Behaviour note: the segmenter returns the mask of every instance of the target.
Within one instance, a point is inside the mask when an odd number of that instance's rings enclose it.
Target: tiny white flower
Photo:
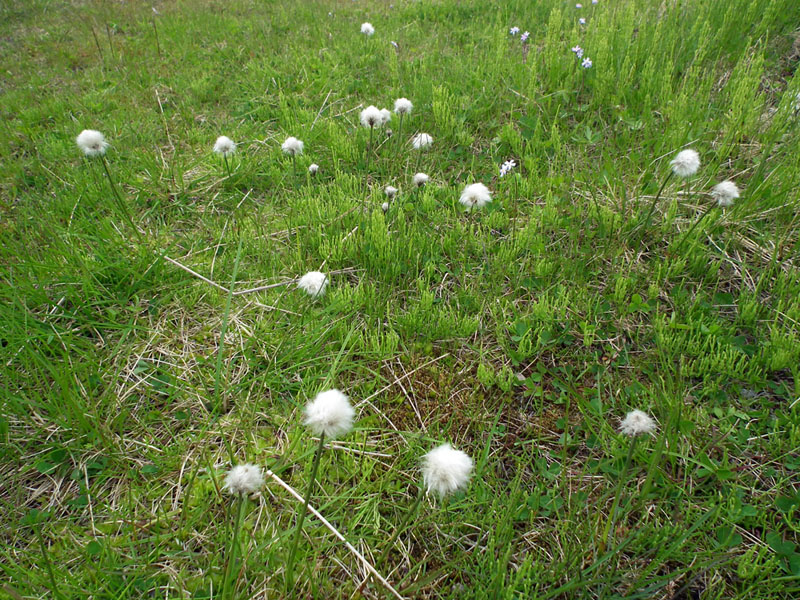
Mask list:
[[[360,121],[364,127],[369,128],[383,125],[383,117],[380,110],[376,107],[371,105],[361,111],[360,116]]]
[[[367,36],[371,36],[375,33],[375,29],[374,28],[369,22],[366,22],[361,25],[361,33],[367,35]]]
[[[298,288],[303,290],[310,296],[315,298],[324,294],[328,284],[328,277],[324,273],[317,271],[312,271],[305,274],[298,282]]]
[[[293,156],[299,155],[303,153],[304,143],[300,140],[294,137],[288,137],[283,143],[281,147],[284,153]]]
[[[728,207],[734,204],[735,199],[739,198],[740,193],[738,188],[734,182],[727,180],[718,184],[712,189],[711,194],[714,199],[720,207]]]
[[[324,435],[329,438],[335,438],[346,434],[352,429],[355,412],[350,404],[347,396],[337,389],[320,392],[305,408],[305,423],[316,436]]]
[[[387,197],[391,199],[395,197],[398,191],[399,190],[395,187],[391,186],[387,186],[383,189]]]
[[[571,48],[571,51],[575,53],[578,59],[583,57],[584,50],[578,45],[574,46],[576,47]]]
[[[591,4],[598,4],[599,0],[591,0]]]
[[[308,170],[311,175],[313,175],[317,173],[319,169],[319,166],[315,163],[311,163],[313,164],[309,165]]]
[[[229,155],[234,153],[236,149],[236,145],[231,139],[226,136],[219,136],[214,145],[213,150],[215,153],[220,154],[226,157]]]
[[[391,111],[385,108],[380,110],[382,124],[384,125],[390,122],[392,115]]]
[[[450,444],[444,444],[432,450],[424,456],[422,470],[424,483],[429,493],[433,491],[443,497],[465,487],[468,483],[473,466],[473,461],[466,453],[453,449]]]
[[[678,153],[670,163],[674,174],[685,178],[694,175],[698,170],[700,166],[700,160],[699,155],[694,149],[687,149]]]
[[[424,186],[429,181],[429,177],[427,174],[420,172],[421,173],[416,173],[413,177],[412,181],[415,186],[420,187]]]
[[[516,163],[512,158],[501,165],[500,170],[499,176],[502,177],[511,172],[516,166]]]
[[[632,437],[637,435],[650,433],[656,430],[656,422],[647,414],[640,410],[634,410],[627,413],[625,417],[621,422],[620,430],[624,434]]]
[[[383,202],[381,206],[382,211],[385,213],[388,211],[389,207],[389,203],[387,202]]]
[[[224,489],[230,493],[235,495],[244,494],[252,494],[258,491],[263,485],[264,481],[261,468],[256,465],[248,464],[237,465],[230,470],[225,478]]]
[[[415,136],[412,140],[412,146],[416,149],[424,149],[430,146],[433,142],[433,137],[426,133],[420,133]]]
[[[584,69],[588,69],[592,67],[593,64],[590,58],[586,57],[587,58],[584,58],[581,64],[581,65]]]
[[[104,136],[100,131],[92,130],[83,130],[76,138],[77,145],[86,156],[91,157],[100,156],[104,155],[109,144],[106,141]]]
[[[403,97],[396,100],[394,104],[394,112],[399,115],[404,114],[408,114],[413,110],[413,105],[411,101]]]
[[[586,24],[586,19],[582,17],[580,18],[579,19],[579,24],[584,25]]]
[[[475,184],[467,185],[463,191],[459,200],[460,203],[469,209],[480,208],[491,202],[491,193],[483,183],[476,183]]]
[[[509,28],[509,33],[511,36],[515,36],[520,32],[520,28],[516,26]]]
[[[575,5],[576,9],[580,9],[583,8],[582,4],[578,3]]]
[[[520,37],[520,39],[522,43],[526,43],[530,35],[530,33],[529,31],[525,31]]]

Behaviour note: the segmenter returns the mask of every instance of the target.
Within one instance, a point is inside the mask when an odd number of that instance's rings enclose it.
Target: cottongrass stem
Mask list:
[[[648,228],[659,199],[667,184],[674,175],[683,178],[689,177],[695,174],[699,168],[700,164],[699,154],[694,149],[687,149],[678,153],[670,163],[671,167],[670,173],[668,174],[654,199],[647,214],[644,224],[644,229]]]
[[[229,178],[231,174],[231,172],[228,161],[228,156],[236,152],[236,145],[231,139],[226,136],[219,136],[215,142],[213,149],[214,152],[223,156],[224,161]]]
[[[347,396],[336,388],[319,393],[305,408],[305,424],[313,434],[319,436],[319,442],[313,459],[311,473],[303,507],[298,518],[298,523],[293,543],[288,557],[286,571],[286,592],[291,591],[294,597],[293,582],[293,573],[295,558],[310,500],[313,490],[326,437],[333,439],[346,434],[352,429],[355,412],[351,405]]]
[[[227,474],[224,485],[224,490],[237,497],[237,504],[236,519],[233,526],[230,548],[224,576],[221,598],[226,599],[234,595],[230,585],[235,584],[236,562],[239,549],[238,540],[247,503],[247,497],[259,491],[263,485],[264,481],[263,475],[260,467],[250,464],[244,464],[233,467]]]

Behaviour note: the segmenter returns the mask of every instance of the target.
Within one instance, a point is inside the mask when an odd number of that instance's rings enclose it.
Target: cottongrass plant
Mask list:
[[[384,188],[384,192],[387,197],[388,197],[390,201],[394,199],[397,194],[398,190],[397,188],[390,185],[389,185]]]
[[[412,147],[419,152],[417,159],[417,163],[415,171],[419,171],[420,167],[422,152],[430,147],[433,143],[433,137],[427,133],[419,133],[412,138]]]
[[[410,114],[413,109],[413,105],[411,101],[404,97],[402,97],[395,100],[394,107],[394,112],[399,116],[398,134],[397,139],[401,141],[403,120],[405,116]]]
[[[304,143],[300,140],[290,135],[283,143],[281,147],[284,154],[286,154],[292,157],[293,173],[296,177],[296,157],[302,154],[304,149]]]
[[[423,485],[419,487],[416,498],[410,507],[400,525],[396,527],[392,536],[386,545],[379,564],[382,567],[393,545],[414,517],[425,494],[437,494],[442,501],[452,494],[467,487],[473,468],[473,460],[464,452],[453,448],[449,443],[445,443],[428,452],[422,459],[422,473]]]
[[[100,131],[94,130],[83,130],[76,138],[76,144],[86,157],[90,159],[95,159],[99,158],[103,167],[119,209],[133,230],[137,237],[141,240],[141,235],[138,229],[135,225],[132,217],[112,177],[106,156],[106,152],[109,145],[104,136]]]
[[[715,202],[710,205],[695,221],[692,225],[682,237],[679,243],[676,251],[680,249],[689,236],[714,208],[724,209],[733,206],[735,200],[740,197],[740,192],[737,185],[728,179],[714,186],[709,194]]]
[[[221,598],[226,599],[232,595],[231,587],[236,571],[235,565],[239,547],[238,541],[248,497],[258,492],[264,484],[264,480],[261,468],[255,465],[247,463],[233,467],[226,476],[223,489],[236,498],[238,503],[235,520],[231,536],[231,544],[223,580],[223,586]]]
[[[661,186],[652,203],[646,217],[644,224],[645,229],[649,226],[651,219],[661,195],[666,186],[673,176],[677,176],[684,179],[690,177],[696,173],[700,166],[700,158],[698,153],[692,149],[687,149],[679,152],[670,163],[671,169]]]
[[[363,22],[360,29],[361,33],[370,38],[376,32],[372,24],[368,22]]]
[[[308,171],[311,176],[316,175],[319,169],[319,165],[315,164],[317,163],[313,163],[308,167]]]
[[[305,292],[311,297],[315,299],[324,295],[329,282],[329,279],[326,274],[318,271],[310,271],[301,277],[297,287]]]
[[[419,188],[424,186],[429,182],[429,177],[426,173],[418,172],[413,176],[412,181],[413,185]]]
[[[652,434],[657,428],[656,421],[646,413],[640,410],[634,410],[627,413],[620,423],[620,432],[631,439],[623,468],[620,476],[603,538],[603,543],[610,543],[610,539],[616,518],[616,514],[620,499],[623,485],[626,479],[634,451],[639,437],[643,435]]]
[[[231,174],[230,167],[228,161],[228,156],[234,154],[236,150],[236,144],[228,136],[219,136],[215,142],[213,149],[213,152],[222,156],[229,178]]]
[[[288,557],[286,570],[287,576],[287,592],[293,588],[293,573],[295,557],[302,531],[303,524],[307,513],[311,494],[313,490],[326,437],[332,439],[348,434],[352,429],[355,412],[346,395],[337,389],[320,392],[306,407],[304,423],[313,434],[320,438],[313,459],[311,473],[305,497],[304,505],[299,515],[294,540]]]
[[[372,149],[374,129],[380,127],[384,124],[383,115],[379,109],[372,104],[361,111],[359,116],[362,126],[370,129],[369,144],[366,150],[366,157],[367,169],[369,169],[369,154]]]
[[[481,208],[492,201],[491,197],[491,193],[485,185],[481,183],[475,183],[466,186],[463,191],[459,199],[460,203],[467,208],[467,211],[471,211],[477,208]]]

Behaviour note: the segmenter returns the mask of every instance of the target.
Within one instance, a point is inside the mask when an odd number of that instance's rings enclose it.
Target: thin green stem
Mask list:
[[[675,172],[671,170],[668,175],[665,179],[662,185],[654,199],[647,214],[644,225],[644,229],[648,228],[653,214],[657,205],[659,199],[663,191],[668,183],[671,179]]]
[[[136,226],[128,209],[119,192],[111,175],[105,155],[101,156],[101,157],[101,162],[103,166],[111,188],[120,210],[123,214],[139,240],[143,240],[141,234]]]
[[[397,145],[400,146],[402,145],[402,127],[404,115],[404,113],[400,113],[399,118],[399,122],[397,138]]]
[[[61,599],[63,597],[59,591],[57,585],[51,561],[41,533],[39,525],[34,525],[33,528],[35,532],[41,548],[43,560],[44,560],[49,576],[54,597]]]
[[[682,247],[684,242],[688,239],[689,235],[696,229],[700,222],[704,220],[717,205],[712,204],[693,224],[690,228],[682,237],[678,244],[676,251],[675,249],[676,254],[680,251]]]
[[[368,174],[369,172],[370,160],[373,141],[373,136],[374,126],[370,125],[370,132],[369,143],[367,147],[366,156],[366,170]]]
[[[230,550],[226,567],[221,598],[224,600],[232,596],[235,590],[235,585],[232,590],[230,586],[236,571],[235,564],[237,559],[238,549],[238,540],[246,504],[246,499],[243,493],[239,498],[237,515],[233,530]]]
[[[223,153],[223,157],[226,168],[227,173],[229,178],[231,176],[231,172],[229,164],[227,157],[227,153]]]
[[[325,433],[321,433],[319,443],[313,459],[311,475],[308,485],[304,501],[304,505],[300,513],[293,542],[287,562],[286,573],[286,591],[288,595],[290,589],[293,597],[295,594],[293,588],[293,571],[295,558],[299,543],[305,518],[307,513],[311,495],[313,491],[320,460],[324,446]]]
[[[220,335],[216,365],[214,387],[214,412],[218,412],[220,408],[221,381],[222,367],[224,353],[225,339],[228,325],[232,299],[240,262],[243,243],[243,237],[240,236],[237,252],[225,307]],[[235,458],[232,454],[231,458],[232,462]]]
[[[624,484],[638,438],[634,436],[630,443],[624,465],[616,490],[614,499],[602,540],[606,544],[610,544],[610,539],[616,519],[616,512],[619,505],[623,484]]]
[[[376,565],[376,570],[381,572],[394,544],[407,527],[409,523],[415,515],[420,504],[424,496],[424,492],[423,488],[419,488],[417,496],[398,527],[396,527],[392,536],[386,545]]]

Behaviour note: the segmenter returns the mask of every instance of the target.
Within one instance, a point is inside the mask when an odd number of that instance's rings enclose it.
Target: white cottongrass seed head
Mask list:
[[[380,109],[381,119],[383,126],[391,121],[392,115],[391,111],[389,109],[383,108],[385,109]]]
[[[236,151],[236,144],[229,137],[225,136],[219,136],[215,142],[213,149],[215,153],[225,156],[232,154]]]
[[[384,191],[387,197],[391,199],[395,197],[398,191],[399,190],[395,187],[389,185],[384,188]]]
[[[402,115],[411,113],[413,106],[412,102],[406,98],[402,97],[395,100],[394,107],[394,112],[399,115]]]
[[[319,393],[305,408],[305,423],[316,436],[324,435],[329,438],[336,438],[346,434],[352,429],[355,412],[351,405],[347,396],[336,388]]]
[[[414,175],[412,180],[414,185],[418,187],[421,187],[427,184],[429,180],[429,176],[425,173],[419,172]]]
[[[286,154],[293,156],[299,155],[303,153],[304,143],[300,140],[290,135],[283,143],[281,147],[283,152]]]
[[[687,149],[679,152],[670,163],[673,173],[678,176],[685,178],[694,175],[698,170],[700,166],[700,158],[698,153],[692,149]]]
[[[485,185],[481,183],[474,183],[466,186],[463,191],[459,200],[460,203],[469,209],[480,208],[491,202],[491,193]]]
[[[298,283],[298,288],[303,290],[310,296],[315,298],[324,295],[326,289],[329,281],[327,275],[318,271],[310,271],[301,277]]]
[[[720,207],[728,207],[733,205],[735,200],[741,195],[736,184],[730,180],[726,180],[716,185],[712,188],[711,195]]]
[[[652,433],[656,428],[656,423],[648,414],[640,410],[634,410],[627,413],[625,417],[621,422],[620,431],[625,435],[632,437],[643,434]]]
[[[427,133],[418,133],[412,140],[412,144],[413,148],[421,150],[426,148],[432,145],[433,141],[432,136]]]
[[[313,175],[317,173],[319,169],[319,165],[315,164],[317,163],[311,163],[313,164],[309,165],[308,170],[311,175]]]
[[[381,112],[377,107],[370,105],[361,111],[360,118],[361,123],[364,127],[369,128],[383,125],[383,116]]]
[[[367,36],[372,36],[375,32],[375,30],[371,23],[367,22],[363,22],[361,26],[361,33],[366,35]]]
[[[261,468],[255,465],[247,463],[235,466],[228,473],[224,482],[224,489],[230,493],[236,495],[244,494],[249,495],[259,491],[264,482],[263,476]]]
[[[388,211],[389,207],[389,202],[383,202],[381,206],[382,211],[385,213]]]
[[[428,492],[436,492],[439,496],[443,497],[466,487],[470,477],[473,466],[473,460],[463,451],[456,450],[449,444],[444,444],[432,450],[424,456],[422,468],[423,480]]]
[[[76,142],[81,151],[88,157],[100,156],[104,155],[109,144],[106,141],[104,136],[100,131],[94,130],[84,130],[76,137]]]

